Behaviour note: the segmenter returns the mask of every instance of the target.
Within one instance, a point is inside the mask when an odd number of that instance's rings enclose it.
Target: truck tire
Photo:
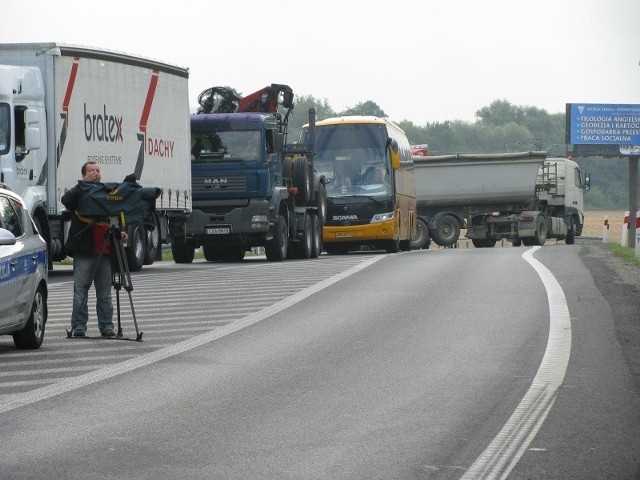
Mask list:
[[[436,228],[431,232],[433,240],[440,246],[447,247],[456,244],[459,238],[460,232],[460,226],[457,220],[451,215],[446,214],[436,219]]]
[[[322,225],[320,221],[319,215],[312,213],[311,215],[312,231],[313,241],[311,258],[317,258],[320,256],[323,247],[322,242]]]
[[[309,214],[305,214],[303,222],[303,227],[302,238],[297,242],[292,245],[293,258],[306,259],[311,259],[313,247],[313,233],[311,219]]]
[[[146,233],[142,224],[134,224],[128,226],[128,236],[126,252],[127,259],[129,270],[133,272],[136,272],[141,270],[144,264],[146,255]]]
[[[416,250],[425,248],[429,248],[429,243],[430,243],[428,227],[425,221],[420,218],[416,218],[416,226],[414,234],[411,240],[411,249]]]
[[[293,161],[291,157],[285,157],[283,161],[282,172],[282,174],[283,178],[288,179],[291,181],[292,177],[293,165]]]
[[[322,227],[326,223],[327,201],[326,187],[324,183],[320,182],[316,194],[315,205],[317,208],[318,216]]]
[[[476,238],[472,239],[472,244],[473,244],[475,248],[491,248],[495,246],[496,242],[496,240],[492,238],[490,239],[486,238],[484,239],[474,239]]]
[[[194,258],[195,249],[191,241],[187,240],[186,242],[172,242],[171,246],[172,254],[175,263],[181,264],[185,264],[192,263]]]
[[[218,247],[211,245],[203,245],[202,248],[204,256],[207,261],[215,261],[220,259]]]
[[[152,214],[153,228],[145,228],[146,238],[146,244],[144,260],[144,265],[152,265],[158,258],[158,254],[161,250],[161,246],[159,224],[156,214]]]
[[[311,190],[309,168],[309,163],[307,158],[303,156],[297,158],[293,164],[293,185],[297,188],[298,192],[296,198],[296,205],[305,205],[309,202]]]
[[[274,232],[272,240],[268,241],[265,246],[265,254],[268,261],[281,261],[286,260],[288,248],[288,228],[285,219],[283,215],[278,215],[276,223],[274,226]]]
[[[228,247],[222,247],[218,249],[218,254],[220,259],[225,262],[239,262],[243,260],[245,255],[245,249],[241,244],[236,246]]]
[[[536,228],[535,235],[533,238],[533,245],[538,245],[542,246],[546,243],[547,235],[547,223],[544,216],[542,215],[537,217],[536,224]]]

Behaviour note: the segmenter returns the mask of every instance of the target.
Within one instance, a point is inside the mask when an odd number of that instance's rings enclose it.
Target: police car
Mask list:
[[[38,233],[33,221],[21,198],[0,183],[0,335],[12,335],[16,348],[29,349],[37,349],[42,345],[47,317],[48,271],[48,260],[46,243]]]

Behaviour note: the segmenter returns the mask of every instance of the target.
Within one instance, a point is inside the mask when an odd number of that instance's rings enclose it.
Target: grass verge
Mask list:
[[[635,256],[635,250],[629,247],[625,247],[617,243],[613,242],[608,245],[614,255],[622,259],[627,263],[631,265],[640,266],[640,257]]]

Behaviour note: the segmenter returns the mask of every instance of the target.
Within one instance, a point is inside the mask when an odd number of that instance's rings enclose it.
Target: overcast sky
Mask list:
[[[640,104],[640,0],[538,0],[532,1],[496,0],[318,0],[240,0],[178,1],[110,0],[102,3],[89,0],[3,0],[3,25],[0,31],[0,42],[55,42],[104,48],[148,57],[190,68],[189,90],[192,106],[196,106],[199,93],[210,86],[227,85],[246,95],[272,83],[290,84],[296,94],[325,99],[334,110],[339,111],[371,99],[394,121],[409,120],[417,125],[444,120],[474,121],[477,110],[500,98],[516,105],[536,106],[552,113],[564,112],[565,103],[611,103]]]

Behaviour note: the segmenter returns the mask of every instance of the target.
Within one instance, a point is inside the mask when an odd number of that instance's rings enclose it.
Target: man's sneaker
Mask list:
[[[75,331],[74,329],[73,336],[76,337],[85,337],[85,332],[83,330],[77,329]]]
[[[112,337],[116,336],[115,332],[111,329],[109,329],[102,332],[101,333],[102,336],[105,337]]]

